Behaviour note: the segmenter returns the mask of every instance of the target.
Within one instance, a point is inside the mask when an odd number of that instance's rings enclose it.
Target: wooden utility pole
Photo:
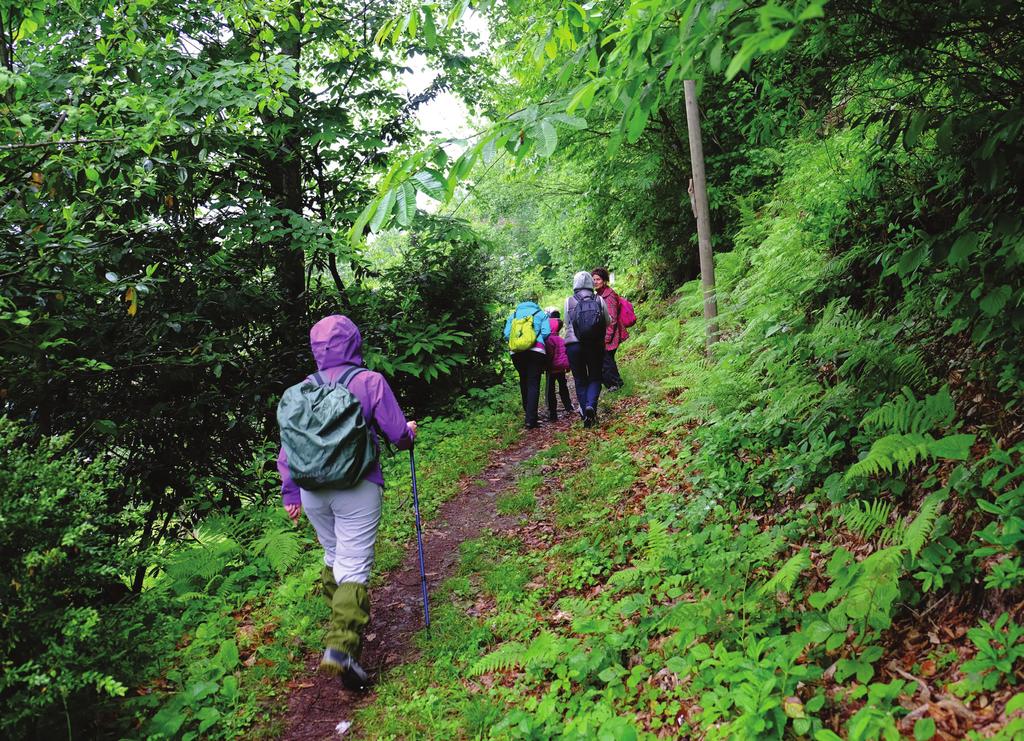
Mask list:
[[[692,167],[692,178],[690,182],[691,203],[697,224],[699,256],[704,303],[704,313],[707,329],[706,346],[709,350],[718,338],[717,305],[710,223],[698,105],[694,80],[684,80],[684,91],[689,144]]]

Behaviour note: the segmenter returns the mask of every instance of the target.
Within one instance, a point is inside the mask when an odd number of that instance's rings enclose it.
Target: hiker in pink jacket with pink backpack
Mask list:
[[[549,313],[550,333],[545,341],[545,349],[547,354],[548,364],[546,384],[546,397],[549,421],[557,421],[557,408],[555,388],[557,383],[559,395],[563,404],[564,411],[571,415],[574,411],[567,383],[566,374],[570,367],[564,340],[560,335],[562,324],[559,311],[555,310]]]
[[[603,384],[608,391],[613,392],[622,388],[623,382],[616,363],[615,355],[619,345],[630,337],[627,328],[635,325],[636,317],[632,304],[625,298],[617,294],[611,287],[609,270],[602,268],[596,268],[591,272],[596,294],[604,299],[611,319],[605,329],[605,351],[602,372]]]

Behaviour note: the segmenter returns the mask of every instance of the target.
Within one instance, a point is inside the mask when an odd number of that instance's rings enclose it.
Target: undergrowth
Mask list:
[[[839,133],[828,142],[799,142],[786,149],[783,178],[736,236],[736,250],[717,257],[723,339],[706,358],[699,286],[689,283],[672,304],[650,304],[623,371],[644,406],[620,419],[605,413],[606,434],[574,433],[553,461],[560,483],[537,500],[546,506],[535,514],[551,531],[548,545],[525,551],[514,541],[485,540],[464,549],[463,575],[450,585],[454,608],[451,633],[473,638],[457,642],[441,630],[423,638],[424,659],[385,678],[380,701],[358,714],[356,732],[378,739],[429,735],[507,738],[813,738],[817,741],[953,737],[1013,739],[1024,733],[1024,694],[1017,692],[1024,652],[1021,599],[1024,588],[1024,443],[1002,419],[986,420],[970,410],[981,401],[979,380],[946,372],[935,350],[935,328],[920,322],[930,307],[908,299],[896,314],[864,313],[853,296],[825,295],[838,267],[829,246],[847,237],[855,203],[873,186],[872,148],[851,133]],[[387,708],[413,708],[396,718]]]

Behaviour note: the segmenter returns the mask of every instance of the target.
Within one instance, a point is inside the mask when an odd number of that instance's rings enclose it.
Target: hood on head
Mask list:
[[[589,289],[594,290],[594,283],[591,273],[587,271],[581,271],[574,274],[573,285],[573,290]]]
[[[335,314],[326,317],[317,322],[310,330],[310,347],[319,370],[346,364],[362,365],[363,361],[361,351],[362,339],[358,328],[348,317]]]
[[[560,318],[549,318],[549,323],[550,329],[552,334],[558,334],[562,325]]]

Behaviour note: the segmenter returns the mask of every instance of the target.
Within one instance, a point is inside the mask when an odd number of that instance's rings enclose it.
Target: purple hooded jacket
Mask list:
[[[327,381],[335,381],[349,366],[363,366],[361,349],[362,341],[359,330],[351,320],[341,315],[331,315],[317,322],[310,331],[310,345],[318,370]],[[348,388],[358,399],[368,423],[375,423],[381,432],[400,450],[411,449],[413,441],[404,415],[389,385],[383,376],[373,371],[363,371],[350,380]],[[277,468],[282,480],[283,505],[300,504],[300,490],[291,477],[284,448],[281,447],[277,461]],[[363,479],[382,486],[384,481],[380,465],[377,461]]]

